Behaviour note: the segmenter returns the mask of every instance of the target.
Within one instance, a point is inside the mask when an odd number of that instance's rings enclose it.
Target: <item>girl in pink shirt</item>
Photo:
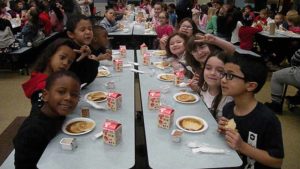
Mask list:
[[[169,16],[167,12],[164,11],[159,14],[159,19],[160,25],[156,26],[156,30],[157,36],[158,39],[162,38],[164,36],[170,36],[173,32],[173,25],[172,27],[169,23]]]

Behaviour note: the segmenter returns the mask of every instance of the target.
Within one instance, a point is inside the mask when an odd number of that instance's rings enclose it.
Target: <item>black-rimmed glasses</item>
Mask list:
[[[232,80],[234,78],[238,78],[244,80],[245,80],[245,78],[231,73],[221,72],[220,75],[221,80],[222,78],[226,77],[226,80]]]

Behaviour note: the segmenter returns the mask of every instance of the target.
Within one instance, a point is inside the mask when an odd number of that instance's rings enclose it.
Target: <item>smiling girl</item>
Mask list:
[[[166,48],[167,55],[169,59],[168,59],[172,64],[173,66],[179,63],[183,65],[185,65],[185,46],[188,39],[188,38],[185,34],[179,33],[174,33],[169,37],[167,41]]]
[[[220,76],[221,74],[224,70],[224,62],[226,55],[223,53],[218,52],[214,52],[207,58],[204,64],[204,69],[201,76],[200,77],[198,85],[198,90],[197,90],[202,97],[203,100],[206,105],[211,112],[214,117],[214,118],[221,117],[222,115],[222,110],[224,105],[229,102],[232,101],[232,97],[224,97],[222,96],[221,85],[221,80]]]

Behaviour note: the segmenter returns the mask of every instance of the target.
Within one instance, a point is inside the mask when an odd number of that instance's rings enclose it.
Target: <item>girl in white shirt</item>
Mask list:
[[[232,98],[227,96],[223,96],[222,94],[221,87],[221,79],[220,77],[224,70],[224,63],[226,55],[222,52],[215,53],[213,52],[207,59],[205,62],[203,70],[199,80],[199,87],[198,91],[207,107],[211,112],[215,119],[222,116],[222,110],[224,105],[229,102],[232,101]]]

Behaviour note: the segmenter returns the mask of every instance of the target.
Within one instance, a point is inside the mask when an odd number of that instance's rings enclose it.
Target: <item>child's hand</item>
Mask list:
[[[213,35],[211,34],[206,34],[204,35],[196,35],[196,39],[195,42],[199,43],[200,42],[212,44],[214,44],[217,38]]]
[[[101,60],[112,60],[112,54],[110,53],[106,53],[104,54],[103,55],[103,59]]]
[[[225,133],[225,137],[226,141],[231,148],[235,150],[239,151],[241,147],[244,142],[241,137],[239,133],[238,132],[238,131],[231,129],[227,129],[227,131]]]
[[[228,129],[227,130],[226,126],[229,120],[227,118],[223,117],[221,117],[220,119],[219,117],[218,124],[218,132],[222,134],[225,134]]]
[[[160,49],[165,49],[168,37],[169,36],[165,35],[159,40],[160,44]]]
[[[79,50],[75,49],[73,49],[74,52],[79,53],[81,54],[79,58],[78,57],[76,61],[78,62],[86,57],[89,57],[87,56],[91,55],[91,51],[89,47],[87,45],[83,45]]]
[[[112,50],[108,49],[106,49],[106,53],[110,53],[108,54],[112,55]]]
[[[195,73],[192,79],[189,80],[189,85],[188,86],[194,91],[198,91],[200,87],[199,88],[198,82],[199,84],[199,74]]]

